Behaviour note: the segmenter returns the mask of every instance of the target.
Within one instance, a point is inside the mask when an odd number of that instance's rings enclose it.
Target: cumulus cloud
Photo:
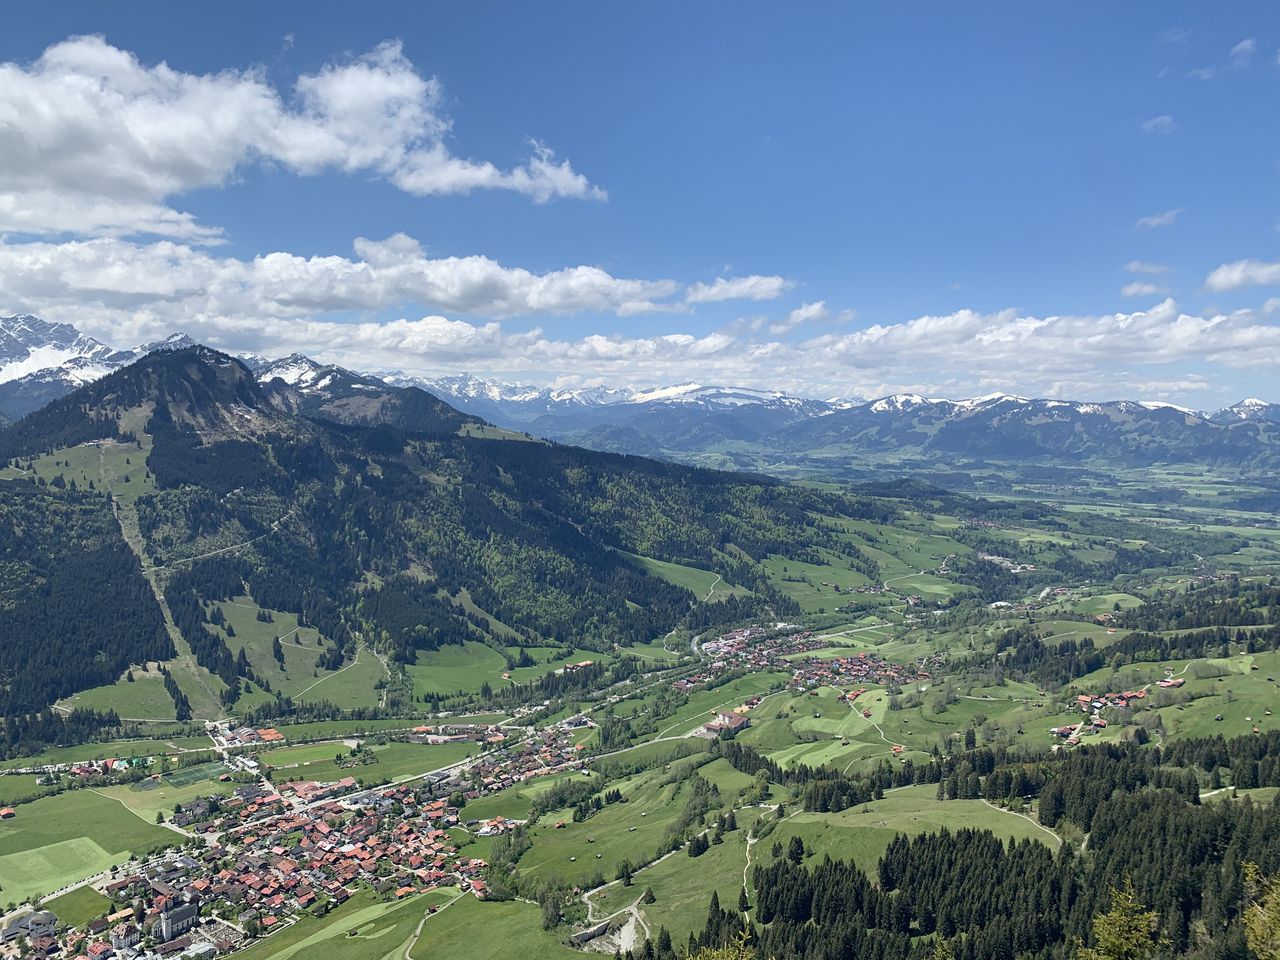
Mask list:
[[[1136,223],[1137,227],[1143,229],[1151,229],[1171,226],[1175,224],[1179,216],[1185,208],[1178,207],[1156,214],[1140,218]]]
[[[681,289],[673,280],[641,280],[615,277],[597,266],[581,265],[541,274],[500,264],[484,256],[430,258],[415,239],[400,233],[384,240],[356,239],[354,257],[328,256],[304,257],[277,251],[246,260],[217,256],[208,250],[171,241],[142,244],[114,238],[62,242],[0,243],[0,302],[27,304],[26,310],[50,303],[91,313],[97,308],[145,308],[178,324],[186,317],[216,314],[254,319],[354,311],[379,311],[410,303],[448,312],[499,317],[532,314],[611,313],[624,316],[673,308],[667,301]]]
[[[574,336],[506,317],[585,311],[623,316],[644,304],[682,303],[678,283],[617,278],[590,266],[538,275],[478,257],[431,259],[411,237],[358,241],[355,256],[302,258],[281,252],[243,261],[172,241],[138,244],[118,239],[0,245],[0,305],[68,322],[109,343],[128,345],[182,330],[220,349],[282,355],[296,350],[359,369],[399,369],[426,375],[469,372],[542,382],[579,376],[640,387],[689,380],[786,389],[817,396],[871,395],[901,389],[955,395],[1005,390],[1051,396],[1117,395],[1116,391],[1146,397],[1215,368],[1272,370],[1280,365],[1280,323],[1260,310],[1205,316],[1183,313],[1169,298],[1140,311],[1086,316],[1030,315],[1011,310],[989,313],[966,310],[850,329],[830,328],[831,313],[824,302],[802,303],[773,324],[736,323],[712,332],[686,330],[682,313],[664,331],[638,336],[624,331]]]
[[[171,199],[194,189],[223,185],[254,163],[274,164],[302,177],[332,171],[381,177],[411,195],[456,194],[482,189],[514,191],[541,203],[554,198],[605,199],[606,193],[536,140],[526,161],[510,169],[455,155],[448,144],[451,128],[440,80],[420,74],[397,42],[388,42],[361,56],[298,77],[289,91],[274,87],[260,68],[228,69],[215,74],[186,73],[162,63],[150,66],[100,37],[87,36],[56,43],[31,64],[0,64],[0,231],[110,235],[155,234],[192,241],[215,240],[218,232],[168,204]]]
[[[1227,291],[1249,286],[1263,286],[1280,284],[1280,262],[1267,262],[1254,259],[1244,259],[1221,265],[1212,271],[1206,279],[1205,284],[1208,289],[1219,292]]]
[[[1146,120],[1141,123],[1141,129],[1148,134],[1167,134],[1173,132],[1176,126],[1172,116],[1167,114],[1152,117]]]
[[[776,299],[793,286],[792,281],[780,276],[751,275],[737,278],[718,278],[710,284],[700,282],[692,285],[687,292],[686,301],[690,303],[705,303],[732,300],[747,300],[760,301]]]

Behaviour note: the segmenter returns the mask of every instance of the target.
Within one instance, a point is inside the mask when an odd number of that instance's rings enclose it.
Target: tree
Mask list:
[[[745,914],[749,911],[750,905],[748,895],[744,885],[740,890],[738,905],[739,911]]]
[[[1280,960],[1280,890],[1272,879],[1264,877],[1256,864],[1249,862],[1244,865],[1245,889],[1248,903],[1244,912],[1244,923],[1246,940],[1251,951],[1260,960]]]
[[[1110,895],[1111,906],[1106,912],[1095,916],[1092,925],[1094,947],[1079,947],[1077,953],[1079,960],[1148,960],[1157,956],[1163,945],[1157,934],[1157,915],[1155,911],[1146,911],[1137,898],[1131,880],[1126,880],[1122,889],[1111,888]]]
[[[788,844],[787,853],[787,859],[794,864],[802,864],[805,856],[805,846],[801,837],[797,835],[792,837]]]

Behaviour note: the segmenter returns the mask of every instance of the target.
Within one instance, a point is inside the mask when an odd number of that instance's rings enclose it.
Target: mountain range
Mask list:
[[[1196,411],[1165,403],[1116,400],[1101,402],[1027,398],[1003,394],[956,400],[901,394],[871,399],[801,397],[779,391],[691,383],[646,390],[621,387],[543,388],[465,375],[424,378],[398,371],[358,372],[295,354],[277,360],[245,355],[240,358],[263,385],[277,380],[287,388],[296,412],[351,423],[391,422],[407,427],[415,417],[441,416],[440,404],[497,427],[597,449],[737,468],[841,474],[849,457],[887,457],[946,463],[958,458],[1038,460],[1077,463],[1098,459],[1123,464],[1182,462],[1267,466],[1280,462],[1280,405],[1251,398],[1215,411]],[[72,326],[21,316],[0,318],[0,416],[16,420],[56,398],[152,352],[191,346],[191,338],[181,335],[119,351],[81,334]]]
[[[778,481],[535,441],[494,428],[423,391],[286,359],[265,379],[238,358],[198,346],[151,352],[0,430],[0,637],[23,637],[23,643],[0,643],[0,715],[25,714],[83,689],[116,682],[131,663],[172,663],[179,714],[203,701],[205,715],[247,698],[241,708],[289,709],[278,697],[286,679],[301,689],[352,662],[364,642],[398,665],[445,644],[569,646],[605,651],[666,634],[694,613],[693,592],[653,571],[677,564],[713,571],[745,595],[697,607],[699,618],[795,615],[795,603],[773,591],[759,564],[772,556],[799,561],[823,551],[847,564],[868,562],[841,538],[842,523],[884,512],[873,500],[849,493],[812,490]],[[292,614],[321,636],[305,656],[290,650],[295,672],[284,678],[269,654],[257,663],[233,654],[236,638],[213,608],[228,600]]]

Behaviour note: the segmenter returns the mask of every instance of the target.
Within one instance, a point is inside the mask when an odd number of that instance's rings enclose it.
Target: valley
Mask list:
[[[490,955],[557,956],[709,946],[743,931],[775,948],[795,932],[777,890],[821,883],[837,863],[842,888],[903,903],[864,927],[894,957],[944,922],[901,858],[951,869],[981,842],[1025,883],[1066,850],[1075,854],[1055,880],[1080,891],[1061,928],[1084,929],[1116,863],[1139,852],[1096,826],[1125,804],[1188,798],[1241,831],[1272,816],[1280,777],[1280,626],[1274,618],[1280,551],[1264,487],[1222,472],[1169,465],[1062,485],[1031,478],[1000,496],[913,480],[855,482],[717,472],[493,434],[408,388],[358,415],[259,381],[237,360],[200,348],[154,353],[0,432],[0,519],[10,548],[0,573],[5,664],[5,755],[0,770],[0,900],[9,922],[51,911],[53,936],[73,950],[104,916],[135,902],[146,905],[136,922],[156,944],[176,885],[207,890],[191,945],[273,959],[323,948],[351,958],[430,957],[481,937]],[[989,918],[948,914],[945,936],[956,945],[1013,935]],[[1114,767],[1130,786],[1088,795],[1076,783],[1107,782]],[[1134,880],[1152,901],[1163,894],[1140,872]],[[1218,869],[1212,857],[1183,865],[1202,872]]]

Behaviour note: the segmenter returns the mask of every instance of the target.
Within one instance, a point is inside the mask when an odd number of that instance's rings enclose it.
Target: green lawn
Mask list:
[[[9,774],[0,777],[0,805],[12,805],[18,803],[56,791],[57,786],[38,786],[37,781],[41,778],[34,774]]]
[[[569,810],[548,812],[530,831],[533,844],[518,863],[522,873],[531,877],[559,877],[581,885],[599,872],[608,880],[615,876],[619,864],[626,859],[638,865],[653,858],[664,839],[667,829],[684,809],[691,788],[687,779],[672,783],[664,783],[669,777],[661,768],[612,782],[610,786],[620,789],[627,802],[607,805],[587,821],[574,824]],[[732,797],[721,796],[727,807]],[[565,826],[556,829],[556,822],[563,822]],[[696,760],[685,760],[678,763],[691,764]]]
[[[4,877],[4,900],[16,902],[52,891],[129,859],[131,855],[161,847],[181,839],[169,830],[150,824],[116,801],[85,789],[41,799],[21,807],[16,818],[0,822],[0,877]]]
[[[739,829],[726,834],[721,844],[714,844],[698,858],[691,858],[682,850],[658,864],[637,874],[631,887],[614,884],[594,895],[597,915],[608,915],[631,904],[648,888],[652,888],[656,898],[654,903],[642,907],[645,918],[655,933],[661,925],[666,927],[677,944],[685,943],[690,932],[701,933],[705,925],[711,893],[716,892],[722,905],[728,907],[736,905],[742,884],[746,857],[745,829],[754,818],[756,811],[740,811],[738,815]],[[761,848],[758,842],[753,848],[753,861],[759,858]]]
[[[107,913],[111,903],[109,899],[89,886],[84,886],[45,902],[42,906],[55,914],[61,921],[69,926],[79,926]]]
[[[714,572],[680,564],[627,553],[619,551],[637,566],[651,575],[691,591],[699,600],[722,599],[727,596],[746,594],[746,590],[726,583]]]

